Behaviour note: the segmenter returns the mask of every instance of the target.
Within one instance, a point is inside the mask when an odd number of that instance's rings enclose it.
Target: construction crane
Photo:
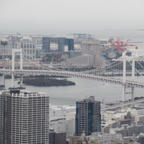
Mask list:
[[[109,41],[109,44],[115,46],[116,50],[122,52],[129,49],[126,48],[131,47],[135,47],[133,48],[138,49],[138,46],[131,44],[128,43],[128,41],[126,42],[119,40],[115,40],[117,41]]]
[[[103,51],[104,58],[105,57],[108,59],[113,60],[111,59],[116,59],[120,57],[121,57],[123,52],[126,51],[126,55],[131,55],[133,49],[133,51],[136,49],[138,49],[138,46],[134,45],[129,43],[129,40],[125,42],[119,39],[115,40],[114,39],[110,39],[109,41],[108,39],[108,43],[107,45]]]

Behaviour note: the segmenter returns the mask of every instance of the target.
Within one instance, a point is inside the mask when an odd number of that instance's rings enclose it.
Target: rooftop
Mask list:
[[[13,97],[20,97],[24,98],[37,97],[49,97],[47,93],[39,92],[33,92],[25,90],[21,90],[17,88],[12,88],[14,89],[4,91],[0,94],[4,94],[11,95]]]

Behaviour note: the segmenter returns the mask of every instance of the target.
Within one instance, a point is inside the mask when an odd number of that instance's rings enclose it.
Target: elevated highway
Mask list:
[[[130,102],[125,102],[118,104],[112,105],[114,106],[109,106],[102,108],[102,111],[106,111],[110,110],[121,109],[123,106],[123,108],[126,107],[132,107],[138,105],[136,104],[144,103],[144,98],[136,100],[134,102],[128,101]]]

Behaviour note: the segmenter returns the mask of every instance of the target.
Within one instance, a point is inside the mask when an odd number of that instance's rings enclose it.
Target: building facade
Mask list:
[[[7,40],[7,44],[5,46],[0,43],[0,59],[6,58],[11,59],[12,55],[12,49],[15,48],[20,48],[20,41],[21,37],[17,36],[9,36],[5,38],[3,38]],[[1,39],[0,41],[2,41]]]
[[[66,133],[57,133],[53,131],[50,131],[49,136],[49,144],[66,144]]]
[[[75,135],[80,136],[84,131],[86,135],[90,135],[93,132],[100,132],[101,130],[101,108],[100,103],[99,101],[95,101],[95,100],[93,96],[92,96],[87,99],[82,100],[84,101],[77,101],[76,104],[76,114],[75,131]]]
[[[42,36],[32,36],[32,40],[35,47],[35,53],[36,55],[35,54],[36,59],[39,58],[41,58],[42,44]]]
[[[40,53],[42,49],[42,37],[38,37],[26,36],[8,36],[7,38],[6,36],[7,43],[4,47],[1,43],[0,46],[0,59],[2,59],[5,55],[5,58],[7,58],[11,59],[12,55],[12,49],[22,49],[23,51],[23,56],[24,60],[33,60],[40,57]]]
[[[3,92],[0,96],[0,143],[3,144],[49,144],[49,98],[46,94],[42,94],[34,92],[31,92],[21,91],[17,89],[16,89],[11,90],[6,92]]]
[[[89,64],[90,66],[94,66],[94,67],[96,66],[101,67],[104,63],[104,61],[101,54],[102,52],[102,46],[101,46],[99,41],[97,40],[85,40],[83,41],[82,42],[82,52],[83,56],[85,54],[91,55],[92,59]]]
[[[63,38],[48,37],[43,37],[42,40],[42,46],[43,52],[47,53],[49,52],[53,52],[58,51],[56,52],[61,52],[61,53],[69,51],[74,50],[74,41],[73,39]]]
[[[31,37],[23,37],[21,40],[21,46],[23,53],[23,59],[26,60],[34,60],[36,57],[36,48],[35,44],[32,39]]]

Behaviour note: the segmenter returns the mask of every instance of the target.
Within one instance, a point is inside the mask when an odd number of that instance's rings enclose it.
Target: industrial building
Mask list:
[[[90,135],[93,132],[100,132],[101,130],[101,108],[100,103],[99,101],[95,101],[94,97],[92,96],[87,99],[85,99],[81,101],[77,101],[76,104],[76,117],[75,121],[76,119],[75,128],[75,134],[76,136],[80,136],[84,131],[86,135]]]
[[[45,94],[34,92],[21,91],[18,89],[14,88],[10,90],[2,92],[0,95],[0,144],[49,144],[49,97]]]

